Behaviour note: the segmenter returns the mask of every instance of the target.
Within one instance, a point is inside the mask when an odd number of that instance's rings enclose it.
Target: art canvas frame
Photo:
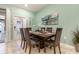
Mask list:
[[[57,25],[58,24],[59,14],[53,14],[55,15],[50,15],[46,16],[43,18],[42,19],[42,25]]]

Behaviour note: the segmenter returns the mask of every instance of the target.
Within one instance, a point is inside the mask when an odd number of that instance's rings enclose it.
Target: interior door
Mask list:
[[[20,28],[23,28],[23,19],[22,21],[21,17],[18,16],[14,18],[14,35],[15,39],[19,39],[20,35]]]

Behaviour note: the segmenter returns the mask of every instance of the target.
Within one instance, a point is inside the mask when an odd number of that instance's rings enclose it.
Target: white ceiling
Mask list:
[[[10,4],[13,6],[21,8],[34,12],[36,12],[42,9],[48,5],[46,4],[28,4],[26,8],[25,4]]]

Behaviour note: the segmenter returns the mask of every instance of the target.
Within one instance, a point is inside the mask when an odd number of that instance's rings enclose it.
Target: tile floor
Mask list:
[[[20,40],[16,40],[18,41],[14,40],[10,41],[12,42],[5,43],[1,43],[0,46],[0,53],[2,54],[6,53],[5,54],[28,54],[28,48],[26,53],[24,51],[20,46]],[[61,48],[62,54],[79,54],[75,51],[74,47],[62,44],[61,43]],[[37,48],[33,48],[32,50],[32,54],[39,54]],[[49,48],[46,48],[47,50],[46,54],[53,54],[53,49],[50,50]],[[40,54],[45,54],[43,51],[43,50],[42,48]],[[57,52],[58,54],[58,49]]]

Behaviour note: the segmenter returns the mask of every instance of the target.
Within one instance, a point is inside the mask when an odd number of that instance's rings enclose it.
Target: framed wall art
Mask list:
[[[42,19],[42,24],[45,25],[57,25],[58,23],[59,14],[58,13],[54,13],[54,14],[46,16],[43,18]]]

